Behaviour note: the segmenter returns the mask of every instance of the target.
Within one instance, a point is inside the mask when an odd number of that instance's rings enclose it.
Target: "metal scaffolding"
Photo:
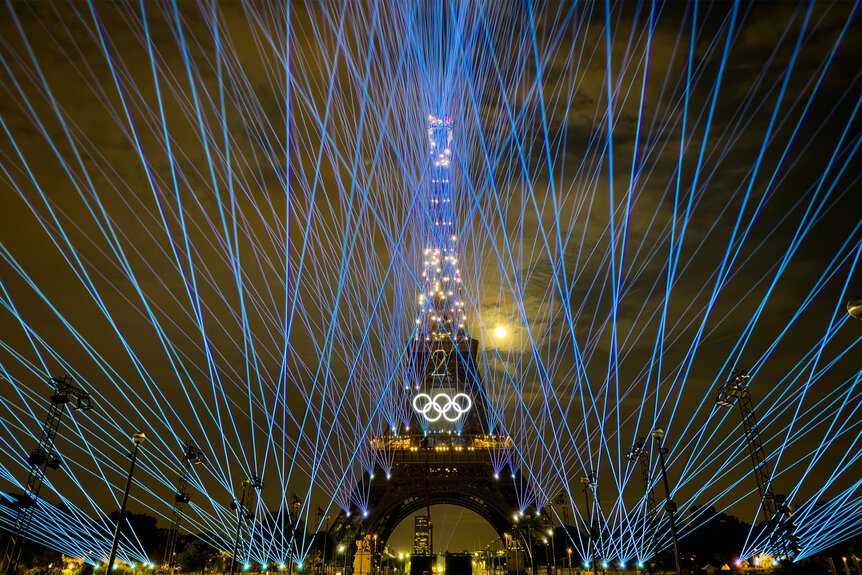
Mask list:
[[[626,455],[627,460],[638,464],[641,472],[646,499],[646,509],[644,527],[645,534],[650,534],[650,542],[646,549],[647,553],[655,554],[655,547],[657,532],[656,512],[657,507],[650,477],[649,460],[649,452],[646,448],[646,439],[640,436]]]
[[[179,534],[179,528],[183,515],[185,504],[191,500],[188,491],[188,482],[191,471],[191,466],[200,464],[204,462],[203,453],[190,441],[184,444],[183,457],[183,465],[179,474],[178,485],[175,497],[175,503],[173,509],[171,526],[166,546],[164,562],[172,573],[176,566],[175,548]]]
[[[27,459],[30,470],[24,494],[14,504],[16,511],[15,523],[3,557],[4,570],[7,575],[13,575],[17,569],[23,543],[26,539],[38,501],[39,493],[45,477],[46,468],[56,469],[60,466],[61,460],[55,448],[55,441],[66,404],[74,402],[73,409],[83,411],[91,407],[89,394],[74,385],[70,377],[63,376],[49,379],[56,392],[50,397],[50,406],[38,445],[30,454]]]
[[[735,368],[719,391],[715,399],[716,406],[731,407],[735,404],[739,406],[743,424],[744,438],[752,462],[754,475],[767,522],[768,537],[767,550],[777,549],[778,555],[789,555],[798,552],[798,537],[794,535],[795,525],[792,521],[792,512],[784,496],[776,496],[771,486],[771,474],[767,461],[749,388],[750,375],[744,370]]]

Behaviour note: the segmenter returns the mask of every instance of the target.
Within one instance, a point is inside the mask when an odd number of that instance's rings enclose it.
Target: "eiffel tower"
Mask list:
[[[359,552],[352,575],[369,575],[368,556],[372,565],[399,522],[424,509],[428,524],[428,546],[424,559],[415,553],[411,558],[411,572],[418,575],[431,570],[434,553],[433,519],[430,509],[435,504],[456,505],[473,511],[488,522],[504,541],[514,515],[518,512],[514,482],[501,480],[496,476],[491,454],[495,453],[498,460],[509,461],[513,444],[508,436],[485,432],[489,410],[477,370],[478,341],[467,334],[457,250],[457,238],[450,182],[452,119],[429,116],[428,121],[429,160],[424,261],[415,332],[405,351],[408,375],[399,392],[412,409],[410,424],[400,431],[372,439],[372,449],[383,451],[392,463],[388,473],[376,468],[374,474],[381,480],[359,482],[370,487],[366,509],[352,509],[337,516],[329,532],[331,537],[344,546],[345,562]],[[523,573],[523,556],[513,558],[510,552],[509,573]]]

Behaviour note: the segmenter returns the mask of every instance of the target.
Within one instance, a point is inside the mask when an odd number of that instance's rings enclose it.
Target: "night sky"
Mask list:
[[[530,478],[518,504],[542,506],[563,492],[569,516],[582,514],[580,476],[596,472],[603,512],[613,526],[642,511],[640,475],[623,457],[636,438],[665,428],[676,501],[685,513],[692,504],[708,504],[755,522],[758,501],[737,411],[716,409],[712,398],[733,367],[751,369],[752,392],[777,491],[799,505],[846,496],[846,508],[860,511],[860,341],[862,326],[845,312],[846,300],[861,293],[860,28],[854,3],[663,4],[399,3],[252,4],[226,3],[135,4],[19,2],[2,7],[0,49],[0,492],[20,491],[51,393],[46,378],[67,373],[94,397],[95,410],[66,418],[56,445],[65,460],[41,493],[51,503],[67,502],[92,519],[118,508],[132,431],[147,433],[130,509],[156,515],[167,526],[183,441],[199,445],[209,461],[195,473],[187,528],[230,539],[230,502],[242,479],[257,471],[264,479],[259,511],[281,508],[297,493],[310,523],[319,504],[332,516],[349,502],[362,505],[362,473],[373,466],[369,438],[410,420],[410,406],[396,399],[404,374],[403,349],[413,333],[427,223],[427,115],[453,117],[453,178],[469,333],[480,341],[480,373],[497,426],[513,437],[520,457],[512,464]],[[463,524],[487,542],[491,531],[475,517]],[[448,531],[462,511],[449,507],[436,533]],[[390,543],[405,548],[412,534],[398,531]],[[285,558],[283,548],[255,553]]]

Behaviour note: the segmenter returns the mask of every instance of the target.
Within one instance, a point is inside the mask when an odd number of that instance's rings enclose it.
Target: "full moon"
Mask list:
[[[502,326],[497,326],[494,330],[494,334],[496,338],[503,338],[507,335],[507,331],[505,327],[501,325]]]

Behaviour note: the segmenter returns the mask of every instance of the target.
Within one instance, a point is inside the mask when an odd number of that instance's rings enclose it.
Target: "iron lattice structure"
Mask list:
[[[255,512],[258,502],[257,496],[263,485],[261,477],[255,473],[250,478],[242,482],[242,491],[240,499],[231,502],[230,508],[237,512],[237,528],[233,551],[231,555],[231,573],[233,573],[238,563],[248,555],[248,549],[251,545],[251,540],[253,533]],[[240,541],[243,530],[247,530],[248,535],[245,539],[247,544],[243,550],[240,549]]]
[[[343,542],[346,561],[364,546],[364,537],[375,536],[384,542],[399,523],[411,514],[424,508],[427,515],[430,556],[434,554],[433,529],[430,511],[431,504],[453,504],[472,510],[485,519],[502,536],[513,527],[509,519],[518,512],[515,483],[503,482],[495,472],[490,452],[494,452],[504,459],[511,457],[512,441],[508,436],[490,434],[485,431],[488,410],[476,367],[479,342],[468,334],[458,259],[456,226],[450,177],[452,122],[449,117],[439,118],[430,115],[428,119],[429,162],[424,229],[423,264],[415,332],[408,346],[408,381],[404,381],[405,400],[410,402],[414,410],[408,432],[373,438],[372,449],[382,454],[391,454],[391,468],[374,470],[380,476],[386,475],[386,480],[370,481],[375,473],[367,474],[363,484],[370,486],[365,508],[355,507],[336,516],[329,532],[333,540]],[[378,549],[372,552],[372,563],[378,559]]]
[[[792,513],[785,497],[774,493],[771,482],[771,474],[764,449],[749,387],[750,376],[746,370],[735,369],[719,391],[715,400],[716,405],[723,407],[731,407],[735,404],[739,405],[744,433],[744,438],[752,462],[753,472],[767,523],[768,537],[767,550],[782,556],[798,552],[797,538],[793,533],[795,526],[792,522]]]
[[[6,575],[12,575],[16,572],[20,557],[22,546],[27,536],[39,498],[39,493],[42,486],[47,468],[57,469],[61,462],[55,443],[65,406],[74,401],[73,409],[84,411],[91,408],[90,397],[88,393],[74,385],[69,375],[49,379],[56,392],[50,397],[50,404],[38,445],[26,459],[30,469],[24,493],[15,504],[16,510],[15,522],[2,559]]]
[[[657,530],[656,512],[657,508],[654,493],[650,476],[649,459],[649,452],[646,447],[646,439],[643,437],[639,437],[626,456],[627,460],[638,464],[641,474],[646,500],[646,510],[644,524],[644,531],[650,538],[650,542],[646,549],[653,555],[655,554]]]
[[[190,500],[188,489],[188,483],[191,471],[191,466],[203,463],[205,455],[191,442],[184,443],[182,467],[179,475],[171,521],[171,526],[166,546],[164,561],[170,571],[175,568],[176,564],[175,550],[185,506]]]

